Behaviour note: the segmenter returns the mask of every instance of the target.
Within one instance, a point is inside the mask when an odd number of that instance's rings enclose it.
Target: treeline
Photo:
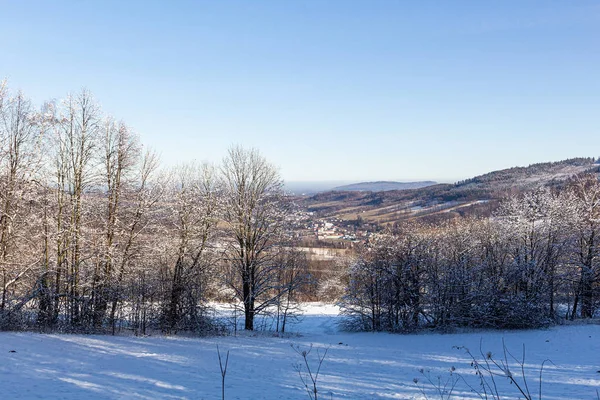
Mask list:
[[[562,319],[592,318],[600,308],[600,184],[596,174],[584,174],[574,178],[560,192],[544,188],[513,197],[503,202],[492,218],[459,218],[434,225],[411,223],[400,224],[386,235],[378,235],[360,250],[356,260],[350,265],[347,290],[342,302],[343,311],[349,316],[349,328],[362,330],[409,331],[426,328],[443,329],[458,327],[524,328],[547,325]]]
[[[10,92],[5,81],[0,84],[0,329],[32,329],[89,332],[109,332],[124,328],[140,333],[157,329],[166,332],[211,330],[217,328],[208,317],[207,300],[217,298],[240,304],[246,329],[253,329],[255,315],[276,310],[279,329],[283,328],[296,296],[309,281],[306,256],[296,250],[289,229],[289,203],[282,190],[282,182],[276,169],[254,150],[232,147],[221,165],[187,164],[166,171],[160,169],[157,155],[143,148],[138,137],[127,124],[104,114],[89,92],[84,90],[59,102],[50,102],[37,109],[22,93]]]

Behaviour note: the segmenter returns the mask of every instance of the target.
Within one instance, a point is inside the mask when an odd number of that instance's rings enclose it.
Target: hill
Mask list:
[[[578,174],[589,172],[600,173],[600,164],[592,158],[575,158],[561,161],[533,164],[526,167],[516,167],[492,172],[452,184],[438,184],[416,189],[381,191],[377,192],[339,191],[324,192],[304,199],[304,207],[321,217],[334,218],[345,224],[366,223],[384,225],[407,219],[420,218],[450,218],[458,214],[470,213],[488,215],[493,211],[501,199],[509,195],[526,191],[542,186],[559,186],[568,179]]]
[[[335,187],[331,190],[336,191],[379,191],[402,190],[416,189],[434,185],[438,183],[431,181],[407,182],[383,181],[378,181],[376,182],[364,182]]]

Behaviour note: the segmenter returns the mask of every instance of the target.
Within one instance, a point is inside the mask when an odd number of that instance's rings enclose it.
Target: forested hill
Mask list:
[[[517,167],[491,172],[452,184],[439,184],[411,190],[396,190],[381,192],[363,192],[333,191],[321,193],[305,199],[305,205],[311,211],[316,211],[322,216],[335,217],[344,220],[355,220],[359,212],[363,221],[378,223],[390,223],[403,219],[440,213],[465,213],[465,207],[490,209],[500,199],[509,195],[533,189],[540,186],[558,186],[571,177],[586,172],[600,173],[600,164],[595,158],[574,158],[561,161],[533,164],[526,167]]]
[[[593,158],[574,158],[561,161],[532,164],[527,167],[516,167],[492,172],[459,182],[455,185],[460,186],[478,185],[481,186],[491,185],[495,187],[502,186],[528,186],[563,181],[574,175],[584,172],[593,171],[597,173],[600,167],[600,161]]]
[[[419,198],[421,196],[425,199],[442,201],[496,199],[501,198],[508,194],[521,192],[545,185],[558,185],[575,175],[587,172],[600,173],[600,164],[593,158],[574,158],[561,161],[532,164],[526,167],[515,167],[492,172],[449,185],[438,185],[414,194]]]

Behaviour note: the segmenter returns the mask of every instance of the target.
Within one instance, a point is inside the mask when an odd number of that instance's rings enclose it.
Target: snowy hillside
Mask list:
[[[314,348],[308,359],[315,365],[317,352],[329,348],[318,382],[320,399],[424,399],[417,386],[425,379],[418,369],[430,370],[431,380],[447,379],[452,366],[472,387],[478,387],[477,378],[464,351],[452,347],[467,346],[477,355],[481,339],[483,352],[492,351],[495,357],[501,355],[502,340],[519,359],[523,344],[526,350],[525,371],[533,397],[537,399],[539,368],[545,359],[552,360],[544,366],[543,393],[545,399],[596,399],[596,388],[600,387],[600,325],[555,327],[549,330],[450,334],[395,335],[379,333],[342,333],[336,329],[337,308],[325,305],[309,306],[303,320],[291,329],[297,332],[284,338],[263,334],[197,339],[190,338],[85,336],[79,335],[44,335],[28,333],[0,333],[0,383],[1,399],[59,398],[64,399],[220,399],[220,374],[216,348],[218,344],[222,352],[230,351],[229,367],[226,378],[226,399],[308,399],[294,365],[303,361],[290,345],[305,349]],[[454,398],[479,399],[461,379],[456,385]],[[496,377],[496,381],[508,398],[518,398],[514,385],[509,385],[505,379]],[[428,392],[429,398],[437,399],[433,392]],[[413,378],[421,378],[418,384],[413,383]]]

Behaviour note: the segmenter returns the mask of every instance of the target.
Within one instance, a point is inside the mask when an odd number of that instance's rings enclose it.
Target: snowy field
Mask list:
[[[309,358],[314,364],[317,348],[321,353],[329,347],[318,383],[320,399],[419,399],[424,397],[412,380],[417,377],[424,381],[419,369],[429,370],[434,381],[440,376],[445,380],[451,367],[476,388],[477,381],[468,357],[452,346],[466,346],[478,354],[480,339],[484,350],[500,356],[503,338],[509,350],[520,356],[523,344],[526,349],[525,370],[533,397],[537,399],[539,367],[546,358],[552,360],[544,366],[543,399],[596,399],[596,388],[600,388],[600,325],[565,326],[535,331],[401,335],[339,332],[336,325],[337,308],[325,305],[312,305],[307,307],[304,319],[289,329],[297,333],[282,338],[263,333],[201,339],[153,337],[122,337],[70,335],[44,335],[28,333],[0,333],[0,399],[219,399],[221,395],[221,378],[216,350],[217,344],[222,352],[230,351],[229,367],[226,379],[226,399],[308,399],[294,365],[303,360],[290,346],[297,345],[304,349],[314,346]],[[453,398],[479,399],[462,380],[457,383]],[[506,398],[518,398],[515,388],[502,378],[497,378],[497,383],[506,391]],[[428,398],[441,398],[429,391]]]

